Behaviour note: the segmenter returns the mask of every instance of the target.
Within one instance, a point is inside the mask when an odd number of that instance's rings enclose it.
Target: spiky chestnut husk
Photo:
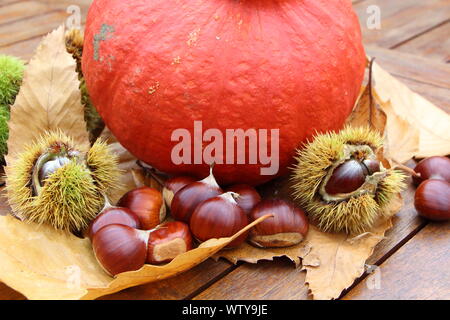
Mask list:
[[[8,122],[10,117],[10,106],[13,104],[18,93],[22,82],[24,67],[24,62],[12,56],[0,55],[0,162],[4,163],[4,156],[7,152],[7,141],[9,134]]]
[[[33,222],[49,224],[56,228],[76,232],[84,230],[92,219],[100,212],[104,203],[104,195],[118,186],[119,173],[116,157],[109,152],[105,143],[101,141],[96,142],[90,150],[84,150],[75,145],[72,139],[59,131],[46,133],[36,142],[27,146],[21,154],[12,162],[7,171],[7,191],[9,203],[15,215],[20,219]],[[46,159],[46,155],[66,157],[70,160],[43,179],[39,179],[37,174],[42,167],[42,159]]]
[[[298,151],[296,158],[297,163],[293,170],[294,196],[321,230],[328,232],[344,232],[354,234],[358,234],[369,230],[380,216],[384,214],[382,209],[388,205],[394,195],[402,190],[406,186],[403,182],[405,176],[401,171],[387,169],[380,165],[380,171],[366,176],[364,184],[356,190],[346,194],[330,195],[326,193],[325,187],[336,168],[341,164],[351,159],[376,159],[376,152],[382,147],[383,139],[377,132],[363,127],[357,128],[347,127],[338,133],[327,133],[318,135],[302,149]]]
[[[10,112],[8,107],[1,105],[0,106],[0,162],[4,162],[4,156],[7,152],[7,142],[9,134],[8,122],[10,118]]]
[[[4,55],[0,55],[0,106],[8,107],[14,103],[16,95],[18,94],[22,82],[24,67],[24,62],[17,58],[10,56]]]
[[[87,128],[90,134],[90,140],[92,144],[95,141],[105,127],[105,124],[92,103],[89,96],[81,68],[81,61],[83,50],[84,36],[81,30],[75,29],[67,30],[65,37],[66,49],[72,55],[75,60],[77,65],[76,69],[78,74],[79,82],[80,80],[81,101],[84,107],[84,117],[87,124]]]

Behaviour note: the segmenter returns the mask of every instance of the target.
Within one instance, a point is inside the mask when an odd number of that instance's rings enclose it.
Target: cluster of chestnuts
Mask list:
[[[308,221],[304,212],[290,203],[279,199],[262,200],[256,189],[248,185],[242,184],[234,185],[224,189],[220,187],[215,179],[211,169],[210,176],[200,181],[194,181],[188,177],[177,177],[167,180],[163,192],[166,203],[170,209],[172,217],[176,220],[188,223],[195,239],[202,242],[215,238],[230,237],[252,222],[265,215],[269,214],[274,216],[263,221],[230,243],[226,248],[234,248],[246,241],[258,247],[282,247],[295,245],[302,241],[308,230]]]
[[[103,210],[91,223],[87,231],[87,235],[91,240],[95,256],[101,265],[109,274],[114,275],[124,272],[138,270],[147,263],[152,264],[159,264],[169,262],[179,255],[192,249],[193,243],[191,234],[188,225],[179,221],[163,222],[166,214],[164,201],[162,195],[158,190],[148,187],[143,187],[128,191],[119,201],[117,206],[112,206],[107,200]]]
[[[291,246],[300,243],[304,238],[308,230],[308,221],[304,212],[290,203],[280,199],[262,200],[255,188],[244,184],[234,185],[224,190],[219,186],[214,177],[211,169],[210,176],[200,181],[184,176],[172,178],[166,181],[162,193],[150,187],[142,187],[129,191],[118,201],[117,206],[112,206],[107,200],[103,210],[90,224],[87,235],[91,240],[96,258],[105,270],[112,275],[140,269],[145,264],[155,264],[168,263],[177,256],[192,249],[194,240],[202,242],[215,238],[231,237],[252,222],[265,215],[273,216],[263,221],[231,242],[226,248],[235,248],[245,241],[262,248]],[[164,222],[166,215],[166,206],[170,209],[172,218],[176,221]]]
[[[414,204],[416,209],[420,215],[430,220],[437,221],[441,221],[450,220],[450,159],[446,157],[435,156],[435,157],[426,158],[418,163],[414,170],[417,175],[413,176],[413,182],[418,187],[415,193],[415,197]]]

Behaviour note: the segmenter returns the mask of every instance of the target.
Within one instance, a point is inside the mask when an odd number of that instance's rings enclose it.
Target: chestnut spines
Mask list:
[[[177,221],[164,223],[155,230],[150,232],[148,243],[148,247],[147,262],[151,264],[157,264],[169,262],[173,260],[177,256],[192,249],[193,245],[192,235],[187,224]]]
[[[443,180],[450,183],[450,159],[446,157],[440,156],[435,156],[424,159],[417,164],[414,170],[417,173],[421,176],[413,176],[413,183],[417,186],[424,181],[428,179],[432,179]]]
[[[356,160],[348,160],[335,168],[332,174],[325,187],[325,191],[330,195],[343,194],[354,192],[364,184],[366,175],[360,162]]]
[[[213,198],[212,198],[201,203],[194,211],[190,220],[190,226],[192,233],[196,239],[202,242],[215,238],[231,237],[246,226],[248,225],[249,221],[247,216],[234,199],[232,191]],[[238,246],[246,240],[248,232],[246,232],[230,243],[226,248],[232,248]]]
[[[255,188],[245,184],[237,184],[239,185],[234,185],[228,188],[227,191],[235,192],[239,195],[236,200],[237,204],[243,209],[246,214],[250,214],[251,210],[262,200],[260,195]]]
[[[161,223],[165,218],[166,213],[164,201],[161,192],[153,188],[144,186],[127,192],[118,202],[118,206],[127,208],[134,212],[138,217],[140,221],[142,229],[147,230],[153,229]]]
[[[308,219],[303,211],[295,206],[291,203],[280,199],[270,199],[261,201],[251,212],[250,215],[251,222],[267,214],[272,214],[274,218],[268,218],[251,229],[249,237],[249,242],[259,247],[285,247],[295,245],[301,242],[307,234],[309,227]]]
[[[147,253],[148,232],[138,230],[125,225],[114,224],[103,227],[94,234],[92,244],[96,258],[105,271],[114,276],[122,272],[133,271],[140,269],[145,264]]]
[[[128,208],[116,207],[110,207],[101,212],[91,223],[88,229],[88,237],[92,240],[94,234],[98,232],[102,228],[107,225],[116,224],[125,225],[136,229],[140,229],[141,225],[137,215]]]
[[[171,206],[171,214],[174,219],[188,223],[190,220],[191,216],[198,205],[204,201],[220,195],[222,191],[219,187],[211,186],[202,182],[194,182],[184,187],[176,193],[173,199]]]
[[[416,209],[421,216],[434,221],[445,221],[450,219],[450,183],[446,181],[440,180],[430,179],[421,183],[417,189],[415,195],[414,204]]]
[[[169,179],[165,181],[164,186],[162,193],[163,193],[163,197],[168,208],[171,208],[171,204],[175,193],[187,185],[192,183],[196,181],[193,178],[185,176],[177,176],[179,177],[174,177]]]

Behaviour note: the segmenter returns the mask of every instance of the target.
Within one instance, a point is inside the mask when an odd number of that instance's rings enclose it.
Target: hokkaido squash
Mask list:
[[[259,184],[287,172],[296,148],[317,132],[340,129],[351,111],[361,86],[366,62],[358,20],[349,0],[140,0],[124,1],[94,0],[87,17],[82,67],[91,99],[109,128],[121,143],[138,158],[161,171],[171,174],[188,174],[200,177],[208,175],[208,159],[201,151],[210,152],[217,164],[213,172],[222,184],[239,183]],[[237,129],[249,135],[256,131],[258,143],[263,143],[261,150],[248,136],[244,148],[225,143],[227,131]],[[173,156],[181,142],[188,143],[192,150],[183,149],[179,155],[192,160],[181,164]],[[178,129],[187,129],[192,138],[188,142],[173,133]],[[264,150],[264,130],[259,129],[266,129],[268,156],[265,162],[257,153]],[[261,168],[269,167],[269,158],[274,167],[279,160],[279,171],[261,174]],[[245,156],[245,160],[238,164],[238,155]],[[279,139],[270,140],[277,137],[274,129],[278,129]],[[221,133],[224,139],[223,144],[219,139]],[[198,126],[194,133],[194,120]]]

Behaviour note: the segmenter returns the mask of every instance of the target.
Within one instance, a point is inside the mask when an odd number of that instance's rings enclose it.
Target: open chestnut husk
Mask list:
[[[134,212],[139,218],[142,229],[147,230],[153,229],[161,223],[166,218],[166,207],[161,192],[151,187],[144,186],[139,188],[134,189],[126,193],[118,202],[118,206],[127,208]]]
[[[171,216],[176,220],[189,223],[191,216],[198,205],[202,202],[222,194],[223,192],[213,175],[213,166],[210,167],[210,175],[204,179],[187,185],[175,193],[171,205]]]
[[[417,189],[415,194],[414,203],[416,209],[421,216],[434,221],[445,221],[450,219],[450,183],[442,180],[429,179],[421,183]]]
[[[179,255],[192,249],[193,247],[193,240],[188,225],[182,222],[175,221],[163,224],[150,233],[148,241],[147,263],[153,264],[157,264],[169,262]]]
[[[244,184],[237,184],[239,185],[234,185],[226,189],[227,192],[233,192],[239,195],[236,200],[237,204],[243,209],[246,214],[250,214],[251,210],[262,200],[260,195],[254,187]]]
[[[417,186],[424,181],[428,179],[442,180],[450,183],[450,159],[446,157],[440,156],[435,156],[424,159],[417,164],[414,170],[420,176],[413,176],[413,183]]]
[[[193,235],[198,241],[203,242],[215,238],[231,237],[246,226],[248,225],[249,220],[243,209],[239,207],[235,199],[238,195],[232,192],[228,192],[205,201],[198,205],[191,217],[190,222],[190,227]],[[238,246],[246,240],[248,232],[246,232],[230,243],[226,248],[233,248]]]
[[[292,203],[279,199],[270,199],[261,201],[251,212],[250,218],[252,222],[263,216],[269,214],[274,216],[265,220],[251,229],[248,239],[250,243],[258,247],[268,248],[279,247],[286,247],[295,245],[304,240],[309,228],[308,218],[302,210],[296,207]]]

